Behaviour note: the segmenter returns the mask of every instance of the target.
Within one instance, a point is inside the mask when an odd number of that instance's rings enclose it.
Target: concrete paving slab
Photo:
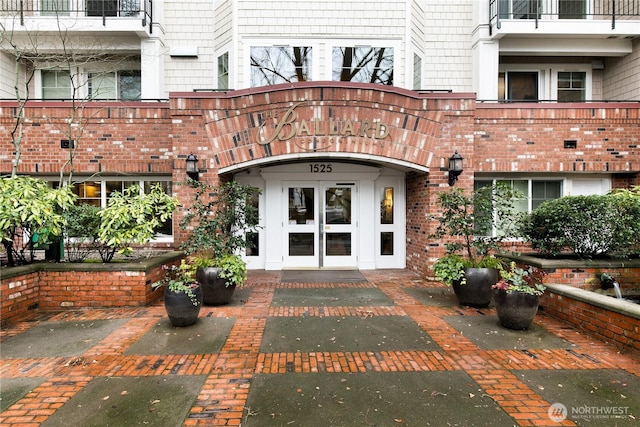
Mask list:
[[[431,306],[450,307],[459,305],[457,298],[452,288],[440,288],[408,287],[402,290],[417,300],[421,303],[427,306]]]
[[[163,319],[159,322],[126,350],[125,354],[157,355],[178,354],[202,354],[219,353],[225,342],[235,322],[235,318],[214,318],[200,317],[194,325],[181,328],[173,327],[168,319]]]
[[[9,338],[2,343],[1,357],[17,358],[52,357],[60,357],[79,356],[104,339],[107,335],[116,330],[124,323],[127,319],[114,319],[112,320],[101,320],[50,322],[32,328],[19,335]]]
[[[196,399],[207,376],[152,376],[150,377],[99,377],[95,378],[43,423],[41,427],[97,426],[180,426],[187,415],[190,407]]]
[[[247,401],[243,427],[257,426],[398,426],[501,426],[512,425],[513,421],[494,401],[481,391],[479,386],[463,371],[445,372],[376,372],[345,374],[304,374],[258,375],[254,377]]]
[[[571,344],[537,325],[533,323],[528,331],[518,331],[505,328],[500,325],[497,316],[491,315],[473,315],[471,316],[445,316],[443,319],[482,349],[488,350],[499,349],[517,349],[572,348]]]
[[[1,412],[8,408],[44,381],[47,379],[45,378],[5,378],[0,383],[0,412]]]
[[[349,283],[366,282],[366,279],[359,270],[282,270],[281,283]]]
[[[274,317],[267,320],[260,350],[262,352],[290,352],[337,351],[374,351],[397,350],[435,350],[440,349],[433,341],[416,323],[406,316],[376,316],[367,318],[359,317]]]
[[[548,401],[561,404],[567,409],[566,419],[573,421],[579,426],[637,426],[640,419],[640,378],[622,370],[610,369],[596,370],[523,370],[514,372],[522,381]]]
[[[375,288],[285,288],[283,289],[276,289],[271,304],[273,306],[360,306],[390,306],[395,304],[383,292]]]

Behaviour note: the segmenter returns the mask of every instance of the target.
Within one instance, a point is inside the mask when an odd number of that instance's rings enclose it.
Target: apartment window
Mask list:
[[[90,73],[88,76],[88,94],[90,99],[101,100],[112,100],[116,99],[123,100],[137,100],[141,99],[141,74],[139,70],[133,70],[131,71],[124,71],[101,73]]]
[[[558,101],[571,102],[585,101],[586,97],[586,72],[558,72],[558,82],[557,99]]]
[[[421,57],[414,53],[413,72],[413,90],[420,90],[422,87],[422,80],[421,76],[422,68],[422,61]]]
[[[219,56],[217,60],[218,78],[218,84],[217,89],[229,89],[229,54],[230,53],[226,52]]]
[[[375,83],[387,85],[393,85],[394,48],[388,47],[334,47],[332,53],[332,77],[334,81],[346,81],[366,83]]]
[[[498,0],[499,16],[502,19],[535,19],[537,15],[540,18],[539,12],[542,12],[542,1],[528,0]]]
[[[86,10],[87,16],[117,16],[118,8],[118,0],[86,0]]]
[[[251,47],[250,52],[250,63],[251,67],[250,78],[252,87],[264,86],[292,82],[308,81],[312,79],[311,73],[312,67],[312,48],[303,46],[289,47],[291,46],[263,46],[261,47]]]
[[[518,101],[537,101],[539,88],[538,81],[538,71],[507,71],[507,72],[499,74],[499,100]]]
[[[474,189],[476,190],[483,187],[498,184],[505,185],[524,194],[525,198],[514,201],[515,213],[528,213],[535,209],[545,201],[556,199],[562,196],[562,180],[515,179],[488,179],[474,181]],[[482,218],[482,215],[476,215],[475,231],[477,235],[495,235],[500,233],[499,225],[502,221],[497,218],[498,230],[493,230],[491,226],[490,218]]]
[[[41,0],[40,7],[41,5],[41,14],[45,16],[50,16],[63,15],[61,16],[69,15],[69,0]]]
[[[72,91],[71,88],[71,79],[69,71],[55,70],[41,70],[42,86],[42,99],[48,100],[65,99],[70,99]]]
[[[558,19],[585,19],[586,15],[586,0],[558,0]]]

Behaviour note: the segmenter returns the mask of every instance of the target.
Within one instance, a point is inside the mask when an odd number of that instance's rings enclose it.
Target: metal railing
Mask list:
[[[68,17],[93,17],[102,19],[103,26],[106,26],[107,19],[134,18],[141,18],[143,27],[149,26],[149,32],[152,33],[153,0],[0,0],[0,15],[9,15],[18,16],[23,27],[27,17],[49,17],[62,19]]]
[[[550,20],[606,20],[611,22],[611,28],[615,29],[617,20],[640,20],[640,0],[489,0],[490,8],[490,32],[494,27],[501,29],[501,20],[514,20],[518,19],[535,20],[537,29],[539,21]]]

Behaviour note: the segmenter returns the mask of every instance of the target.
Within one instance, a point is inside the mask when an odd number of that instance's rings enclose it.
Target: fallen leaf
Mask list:
[[[109,396],[106,396],[102,398],[102,400],[106,400],[105,401],[109,399]]]
[[[125,390],[121,392],[120,395],[124,396],[128,394],[128,391]]]
[[[150,403],[153,405],[160,403],[160,400],[156,400],[158,399],[154,400]]]

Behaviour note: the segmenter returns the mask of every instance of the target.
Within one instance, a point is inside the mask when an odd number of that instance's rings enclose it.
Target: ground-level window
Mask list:
[[[513,189],[518,191],[526,196],[523,199],[515,200],[514,205],[515,211],[521,213],[526,213],[530,212],[542,204],[543,202],[561,197],[563,190],[563,179],[550,180],[540,179],[526,179],[479,179],[474,182],[474,190],[487,186],[498,184],[506,185]],[[477,235],[495,235],[500,233],[500,230],[493,230],[487,221],[477,221],[475,225]]]
[[[125,189],[132,186],[139,186],[145,193],[149,192],[154,185],[159,185],[167,194],[172,195],[172,183],[171,179],[151,178],[135,179],[131,178],[124,180],[115,177],[111,178],[88,179],[84,180],[76,178],[71,185],[74,193],[78,196],[77,203],[85,203],[104,208],[108,203],[114,192],[121,192]],[[164,240],[173,237],[173,220],[169,218],[156,232],[156,240]],[[57,182],[52,185],[57,186]]]

